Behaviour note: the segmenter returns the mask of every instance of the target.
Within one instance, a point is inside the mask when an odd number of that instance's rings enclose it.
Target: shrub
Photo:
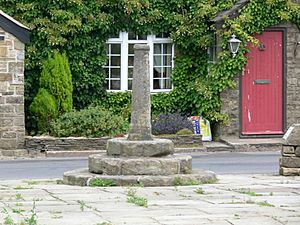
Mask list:
[[[176,113],[174,114],[160,114],[157,118],[152,121],[152,133],[157,135],[158,134],[175,134],[180,130],[185,128],[190,130],[192,131],[193,130],[193,126],[192,122],[187,119],[188,118],[180,115],[181,114]]]
[[[39,91],[37,95],[34,99],[30,107],[30,111],[37,120],[38,130],[39,133],[44,133],[48,131],[51,120],[56,119],[60,115],[64,113],[72,110],[72,93],[73,89],[72,84],[72,78],[71,74],[68,60],[65,54],[61,54],[58,52],[54,52],[53,56],[49,55],[48,60],[44,62],[42,71],[40,79],[40,87]]]
[[[175,134],[180,135],[193,135],[194,134],[192,130],[185,128],[180,130]]]
[[[74,111],[66,113],[59,118],[55,121],[51,123],[51,134],[58,137],[79,136],[92,137],[113,136],[118,135],[127,131],[128,127],[128,122],[118,115],[115,115],[111,112],[98,106],[94,107],[90,107],[83,109],[79,111]]]
[[[35,115],[37,123],[38,128],[40,132],[45,133],[49,131],[49,123],[58,116],[58,110],[55,99],[54,98],[48,91],[42,88],[40,88],[38,93],[30,107],[30,111]]]
[[[72,85],[72,78],[71,74],[68,60],[65,53],[61,54],[55,50],[53,56],[49,56],[47,61],[43,64],[43,68],[40,79],[40,87],[47,89],[50,94],[54,97],[57,103],[58,109],[61,114],[71,111],[73,106],[72,97],[73,88]]]

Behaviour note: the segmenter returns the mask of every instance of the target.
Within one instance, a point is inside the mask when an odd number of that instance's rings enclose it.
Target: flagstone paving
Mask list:
[[[179,225],[200,225],[204,224],[217,225],[300,225],[300,177],[287,177],[267,175],[219,175],[217,183],[191,186],[149,187],[82,187],[57,184],[55,180],[32,180],[0,181],[0,224],[20,224],[24,220],[26,224],[35,225],[119,225],[123,224],[132,225]],[[136,192],[134,197],[143,197],[148,207],[140,206],[127,202],[129,191]]]

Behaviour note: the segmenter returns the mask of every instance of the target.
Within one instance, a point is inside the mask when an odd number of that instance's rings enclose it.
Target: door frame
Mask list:
[[[282,32],[282,63],[282,111],[282,123],[283,131],[284,133],[287,129],[286,125],[287,111],[286,113],[287,105],[286,107],[287,99],[287,28],[283,27],[272,27],[274,28],[269,28],[264,30],[264,32]],[[242,138],[260,138],[267,137],[265,138],[276,137],[281,137],[284,135],[282,134],[251,134],[243,135],[242,132],[242,101],[242,95],[243,91],[242,82],[242,76],[239,76],[239,129],[239,137]]]

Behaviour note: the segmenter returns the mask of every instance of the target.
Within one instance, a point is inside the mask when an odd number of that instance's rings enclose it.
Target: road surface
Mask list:
[[[227,152],[225,153],[196,153],[192,154],[193,158],[193,169],[208,169],[220,174],[278,174],[279,166],[278,160],[280,156],[280,152],[233,153]],[[9,160],[0,160],[0,180],[11,179],[39,179],[58,178],[62,178],[64,172],[70,170],[85,167],[88,165],[87,158],[57,158],[35,159],[20,159],[8,161]]]

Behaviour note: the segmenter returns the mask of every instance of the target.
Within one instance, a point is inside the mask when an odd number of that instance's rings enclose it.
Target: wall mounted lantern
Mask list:
[[[228,41],[229,45],[230,52],[232,53],[233,57],[235,57],[238,51],[239,47],[241,43],[242,42],[238,39],[237,39],[235,35],[233,34],[231,39]]]

